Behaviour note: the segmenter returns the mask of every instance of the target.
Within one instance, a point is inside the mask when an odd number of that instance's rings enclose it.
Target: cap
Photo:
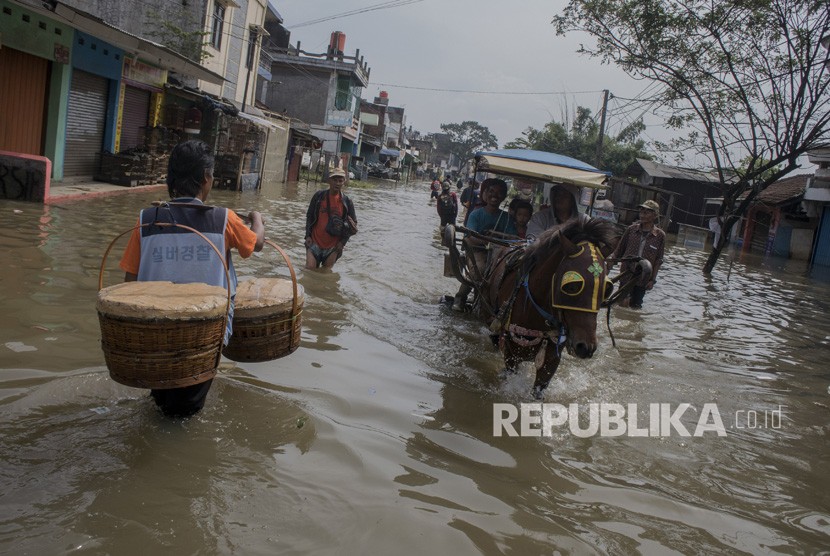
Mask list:
[[[442,190],[449,190],[451,187],[450,183],[448,182],[444,182],[442,186]]]
[[[651,210],[658,214],[660,209],[659,205],[656,201],[652,200],[648,200],[643,203],[639,205],[639,208],[645,208],[643,209]]]
[[[338,177],[344,177],[346,176],[345,171],[341,168],[335,168],[329,172],[329,178],[340,176]]]

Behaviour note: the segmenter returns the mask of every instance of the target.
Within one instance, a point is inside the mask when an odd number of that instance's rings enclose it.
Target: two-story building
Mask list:
[[[276,126],[253,107],[255,78],[266,0],[206,0],[199,2],[158,2],[150,6],[142,1],[77,0],[33,2],[22,0],[0,0],[0,150],[20,155],[42,157],[50,162],[50,181],[89,180],[104,173],[104,180],[134,186],[134,177],[157,179],[161,164],[141,163],[147,175],[137,172],[107,173],[124,165],[105,163],[122,152],[162,153],[183,138],[198,136],[219,148],[232,127],[255,126],[256,135],[246,128],[244,139],[257,136],[253,144],[240,140],[223,146],[239,146],[237,175],[244,170],[243,161],[249,171],[261,168],[262,137]]]
[[[389,97],[387,91],[381,91],[373,102],[361,101],[360,112],[363,125],[361,134],[359,154],[368,162],[374,162],[389,163],[390,166],[399,167],[407,142],[405,130],[405,111],[403,107],[389,106]]]
[[[809,182],[804,194],[804,205],[808,215],[818,224],[813,242],[810,260],[812,264],[823,266],[830,266],[830,146],[821,149],[817,149],[807,154],[810,162],[818,166],[813,179]],[[820,40],[824,48],[830,50],[830,34]],[[830,69],[830,62],[827,67]]]
[[[263,79],[259,86],[261,101],[270,111],[290,117],[292,128],[320,138],[323,152],[335,156],[346,155],[347,158],[356,153],[360,123],[359,114],[362,89],[368,85],[370,70],[357,49],[353,56],[345,53],[346,35],[336,31],[331,34],[329,47],[325,53],[313,53],[302,50],[300,42],[295,46],[284,47],[273,41],[266,41],[263,57],[269,64],[270,79],[266,85]]]

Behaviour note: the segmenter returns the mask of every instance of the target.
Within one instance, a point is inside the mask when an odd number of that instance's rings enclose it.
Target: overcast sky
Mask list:
[[[612,135],[640,114],[625,98],[634,98],[648,84],[635,81],[613,66],[601,66],[598,61],[576,53],[580,43],[592,40],[586,36],[557,37],[550,20],[566,5],[565,0],[424,0],[393,8],[377,10],[305,26],[292,27],[309,21],[380,4],[381,0],[270,0],[283,17],[293,45],[300,39],[302,49],[309,52],[325,52],[332,30],[346,33],[346,55],[352,55],[357,48],[371,69],[370,84],[364,91],[364,98],[371,100],[382,90],[389,92],[390,106],[404,106],[408,124],[420,132],[440,132],[440,124],[474,120],[488,127],[498,138],[499,146],[518,137],[529,126],[539,128],[552,119],[560,121],[566,110],[572,112],[576,105],[588,107],[598,116],[602,103],[602,89],[609,89],[617,98],[609,103],[608,132]],[[503,92],[554,92],[559,94],[535,95],[482,94],[417,90],[406,87]],[[666,132],[656,119],[649,118],[646,139],[667,140]]]

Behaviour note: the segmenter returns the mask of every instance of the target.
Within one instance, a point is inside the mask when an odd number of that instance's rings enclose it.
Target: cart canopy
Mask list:
[[[576,159],[555,153],[524,149],[502,149],[491,151],[483,151],[476,154],[477,170],[516,177],[531,178],[554,183],[563,183],[598,189],[607,189],[606,179],[611,176],[610,172],[603,171]]]

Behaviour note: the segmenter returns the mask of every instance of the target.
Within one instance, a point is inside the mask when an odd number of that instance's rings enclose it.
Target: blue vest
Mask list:
[[[219,207],[206,207],[197,199],[177,199],[171,202],[192,204],[192,207],[173,205],[143,209],[140,214],[141,224],[152,224],[141,229],[141,252],[138,281],[170,281],[174,283],[204,283],[225,288],[227,283],[224,269],[216,253],[201,237],[181,227],[151,225],[156,222],[174,223],[188,226],[197,230],[206,236],[225,257],[230,277],[231,302],[225,340],[226,344],[232,332],[233,300],[236,289],[237,280],[231,257],[225,242],[225,231],[227,224],[227,209]]]

